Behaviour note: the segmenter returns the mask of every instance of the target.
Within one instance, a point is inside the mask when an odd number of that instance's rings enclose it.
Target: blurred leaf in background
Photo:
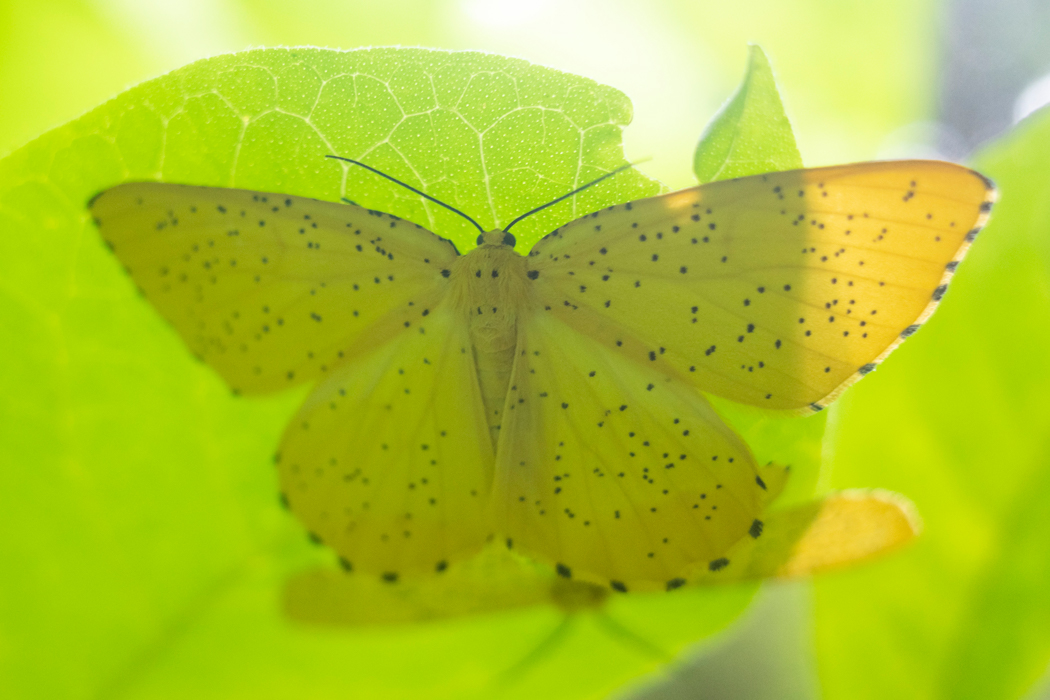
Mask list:
[[[913,550],[877,566],[878,572],[853,572],[816,582],[817,639],[826,698],[1019,698],[1044,674],[1050,655],[1050,610],[1045,593],[1050,582],[1050,524],[1045,505],[1050,496],[1050,412],[1047,408],[1050,376],[1045,359],[1050,338],[1050,117],[1045,109],[978,155],[975,165],[995,180],[1003,193],[991,223],[974,244],[936,315],[877,372],[879,381],[865,381],[843,399],[831,419],[835,485],[880,485],[906,494],[915,501],[926,522],[926,531]]]
[[[46,129],[72,119],[130,85],[205,56],[259,45],[313,45],[343,48],[392,44],[483,50],[515,55],[613,85],[631,95],[637,111],[626,141],[629,158],[654,157],[645,170],[674,188],[692,185],[690,150],[701,128],[738,84],[745,45],[758,42],[775,60],[801,147],[810,166],[867,159],[877,155],[887,135],[917,120],[929,119],[935,106],[930,85],[936,78],[937,7],[933,2],[796,0],[788,4],[767,0],[742,4],[664,0],[641,2],[470,0],[394,0],[382,3],[347,3],[334,0],[304,0],[291,9],[285,0],[153,0],[4,0],[0,5],[0,90],[16,108],[0,112],[0,153],[11,150]]]

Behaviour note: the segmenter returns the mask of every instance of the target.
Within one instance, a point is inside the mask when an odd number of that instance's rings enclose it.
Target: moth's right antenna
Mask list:
[[[502,230],[509,233],[510,228],[523,219],[578,193],[579,192],[632,167],[636,163],[628,163],[580,187],[549,202],[523,214],[515,219]]]

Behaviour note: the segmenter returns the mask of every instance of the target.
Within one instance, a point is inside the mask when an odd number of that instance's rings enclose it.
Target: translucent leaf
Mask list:
[[[129,90],[99,108],[44,135],[0,161],[0,411],[6,430],[0,442],[3,580],[0,584],[1,694],[5,698],[351,696],[449,697],[483,689],[526,656],[560,623],[562,614],[551,606],[384,632],[320,633],[291,628],[280,613],[280,588],[296,570],[333,562],[330,552],[308,546],[299,524],[279,508],[271,454],[302,393],[251,401],[231,397],[211,369],[195,362],[176,335],[142,299],[100,239],[85,209],[90,196],[121,181],[150,180],[252,188],[335,200],[342,196],[429,227],[469,250],[477,233],[467,223],[374,175],[324,159],[329,154],[357,157],[447,201],[489,226],[509,219],[623,163],[619,133],[632,114],[624,95],[589,80],[495,55],[404,49],[359,50],[272,49],[206,59]],[[562,648],[515,682],[521,697],[603,696],[656,664],[594,625],[581,624],[562,642]],[[721,628],[740,613],[755,589],[746,586],[617,600],[607,614],[620,625],[672,653]],[[601,206],[658,193],[659,184],[629,171],[521,223],[514,231],[523,247],[559,224]]]
[[[760,173],[801,168],[802,162],[789,121],[784,111],[771,66],[765,54],[759,46],[751,45],[746,75],[736,92],[723,106],[706,128],[697,146],[694,157],[694,172],[698,180],[702,183]]]

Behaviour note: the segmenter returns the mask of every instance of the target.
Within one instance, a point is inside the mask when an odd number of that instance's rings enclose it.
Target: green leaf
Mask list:
[[[785,113],[768,59],[759,46],[751,45],[746,75],[739,88],[707,126],[696,148],[693,169],[698,180],[702,183],[761,173],[802,168],[802,162],[789,121]]]
[[[541,608],[390,630],[322,631],[292,626],[279,612],[280,588],[296,570],[334,562],[329,551],[310,547],[299,524],[279,507],[271,453],[302,392],[250,401],[232,397],[213,372],[190,357],[178,337],[139,296],[98,235],[84,208],[91,195],[122,181],[151,180],[252,188],[335,200],[341,197],[407,218],[455,240],[461,251],[471,248],[477,233],[465,221],[366,171],[325,159],[329,153],[361,159],[471,214],[486,226],[496,226],[623,163],[620,134],[632,113],[623,94],[583,78],[494,55],[406,49],[358,50],[276,49],[251,51],[204,60],[137,87],[0,160],[0,424],[8,427],[0,444],[0,562],[0,696],[22,698],[461,697],[470,691],[484,697],[500,674],[523,659],[560,623],[560,611]],[[524,697],[598,697],[656,664],[583,616],[559,649],[519,678],[508,694]],[[616,598],[605,610],[616,623],[671,652],[724,627],[746,606],[754,586]],[[524,221],[514,230],[523,249],[561,223],[606,205],[655,194],[661,185],[630,170]]]
[[[791,126],[784,112],[769,62],[759,45],[751,45],[747,73],[737,91],[708,124],[697,145],[694,158],[694,171],[700,183],[803,167]],[[825,412],[801,419],[734,403],[716,396],[707,396],[720,414],[746,441],[762,464],[775,462],[792,467],[792,475],[776,506],[802,502],[811,499],[820,476],[822,444],[826,421]]]
[[[937,314],[875,373],[847,394],[832,420],[835,486],[884,486],[913,498],[926,522],[925,533],[911,550],[874,567],[816,581],[817,638],[826,699],[880,698],[1021,698],[1045,672],[1050,656],[1050,601],[1046,594],[1050,573],[1050,470],[1050,413],[1046,410],[1050,373],[1046,357],[1050,341],[1050,294],[1050,237],[1050,113],[1044,110],[978,156],[975,166],[998,183],[1002,198],[957,274]]]

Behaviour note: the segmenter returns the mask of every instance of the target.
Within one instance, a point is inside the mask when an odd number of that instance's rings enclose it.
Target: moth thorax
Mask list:
[[[469,315],[472,339],[476,349],[483,351],[500,351],[513,348],[516,343],[516,331],[517,321],[523,309],[528,289],[527,279],[525,275],[524,259],[507,246],[497,245],[485,245],[474,250],[466,256],[467,311]]]
[[[526,260],[507,245],[486,243],[479,246],[455,262],[452,271],[453,298],[470,320],[471,333],[477,350],[501,350],[514,345],[516,337],[516,322],[529,300],[530,281],[526,276]]]

